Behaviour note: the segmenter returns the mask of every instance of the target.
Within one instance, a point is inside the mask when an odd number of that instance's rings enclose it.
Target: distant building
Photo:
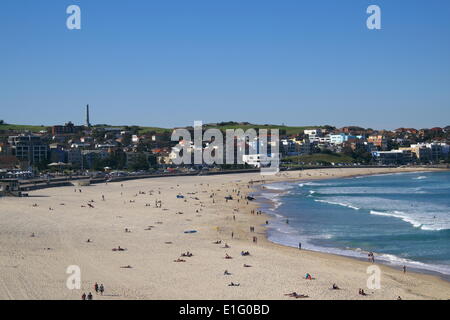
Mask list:
[[[29,165],[36,164],[48,159],[48,145],[43,142],[40,136],[26,135],[20,135],[18,136],[11,136],[8,140],[13,150],[14,155],[21,161],[27,162]]]
[[[57,125],[52,127],[52,135],[58,135],[75,134],[80,132],[84,129],[83,128],[82,126],[76,126],[71,122],[69,122],[63,125]]]
[[[19,167],[20,163],[16,156],[8,155],[1,155],[0,153],[0,169],[13,169]]]
[[[323,131],[320,129],[306,129],[308,130],[304,130],[304,135],[308,137],[308,138],[311,143],[318,143],[320,142],[320,138],[323,137]]]
[[[338,134],[334,134],[330,135],[330,143],[336,145],[340,145],[347,141],[356,139],[360,139],[363,137],[361,136],[356,137],[358,136],[349,135],[342,133]]]
[[[310,153],[310,145],[309,141],[307,142],[302,141],[302,142],[292,139],[282,139],[280,142],[280,150],[283,155],[288,156],[296,156]]]
[[[50,150],[50,162],[56,162],[54,163],[62,162],[66,163],[66,152],[61,147],[57,146],[58,147],[52,147],[51,145]]]
[[[89,147],[92,145],[89,143],[75,142],[71,144],[71,148],[84,148]]]
[[[67,162],[71,164],[76,166],[81,165],[82,161],[82,154],[80,149],[70,149],[66,151],[67,153]]]
[[[8,145],[10,144],[4,143],[0,143],[0,155],[5,155],[3,156],[12,155],[12,150],[10,146]]]
[[[109,153],[107,151],[103,150],[83,150],[81,152],[83,159],[82,164],[85,169],[89,169],[93,168],[94,163],[96,160],[100,160],[105,159],[109,157]]]
[[[378,147],[382,150],[385,150],[387,147],[387,138],[383,135],[372,135],[367,138],[367,140],[368,142],[373,144],[374,146]]]

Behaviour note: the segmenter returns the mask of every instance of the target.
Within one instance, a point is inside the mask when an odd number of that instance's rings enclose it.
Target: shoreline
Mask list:
[[[258,208],[263,209],[269,206],[273,208],[273,213],[262,212],[267,217],[268,221],[274,220],[276,215],[287,219],[282,212],[276,211],[278,208],[273,200],[267,198],[262,195],[263,192],[276,194],[281,196],[287,192],[272,189],[266,190],[261,188],[264,186],[260,185],[256,191],[252,193],[256,198],[256,202],[260,204]],[[450,283],[450,274],[446,274],[438,271],[422,268],[412,266],[408,266],[408,271],[420,274],[435,276],[442,280]],[[306,249],[302,248],[302,250],[312,252],[320,252],[320,253],[343,257],[360,261],[368,261],[365,256],[368,252],[364,251],[360,251],[360,255],[340,254],[336,252],[330,252],[318,250]],[[270,239],[269,234],[270,229],[270,223],[267,227],[266,237],[269,242],[294,249],[298,249],[297,247],[272,240]],[[381,259],[377,259],[377,262],[393,269],[402,267],[402,264],[397,264]],[[356,251],[356,248],[350,248],[344,249],[336,247],[331,247],[329,248],[345,251]],[[288,182],[293,184],[314,181],[303,179],[305,180],[290,181]],[[377,255],[384,255],[387,253],[379,252],[373,252]],[[282,181],[272,182],[266,185],[279,183]],[[372,175],[357,175],[363,177]],[[417,262],[422,263],[419,261],[411,260],[411,262]],[[425,172],[427,171],[419,171],[416,173]],[[344,178],[351,178],[348,176]],[[385,175],[391,175],[389,173]],[[272,210],[269,207],[268,210]],[[327,181],[328,179],[323,180]]]
[[[368,276],[366,270],[370,264],[356,259],[325,253],[297,249],[274,243],[267,239],[266,219],[270,216],[252,214],[252,210],[258,210],[259,202],[242,200],[253,192],[255,187],[264,183],[311,179],[326,179],[365,174],[418,171],[409,169],[376,169],[337,168],[331,169],[283,172],[275,176],[262,176],[258,173],[183,177],[177,179],[157,178],[104,184],[82,187],[82,194],[72,187],[49,188],[30,192],[30,198],[0,198],[0,242],[4,244],[0,250],[0,299],[79,299],[81,293],[92,291],[93,282],[105,283],[107,296],[94,296],[94,299],[216,299],[220,300],[245,299],[292,299],[284,295],[294,291],[307,294],[312,299],[396,299],[398,295],[405,299],[448,299],[450,295],[450,283],[434,276],[408,272],[404,274],[396,269],[378,264],[382,272],[382,289],[368,291],[368,296],[358,296],[358,288],[365,288]],[[66,270],[69,265],[79,265],[82,271],[82,290],[68,290],[65,286],[67,278]],[[186,250],[195,254],[183,263],[173,263]],[[305,280],[303,276],[307,271],[318,279],[312,281]],[[118,253],[110,250],[118,245],[128,250]],[[337,283],[343,290],[330,290],[331,283]],[[239,287],[228,287],[230,281],[240,283]],[[241,256],[241,251],[250,251],[251,256]],[[157,200],[162,200],[162,207],[154,207]],[[227,195],[232,195],[234,200],[226,201]],[[92,199],[93,209],[86,206]],[[231,255],[233,259],[224,259],[225,254]],[[227,269],[232,275],[223,275]],[[222,240],[222,244],[213,244],[218,240]],[[249,230],[250,226],[255,228],[254,233]],[[251,241],[256,235],[257,243]],[[223,248],[225,242],[231,247]],[[123,232],[128,227],[132,232]]]

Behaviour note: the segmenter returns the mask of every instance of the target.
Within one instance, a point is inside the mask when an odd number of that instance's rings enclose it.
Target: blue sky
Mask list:
[[[294,125],[332,124],[337,126],[352,125],[379,128],[446,126],[450,124],[450,0],[373,1],[352,0],[94,0],[1,0],[0,7],[0,118],[10,123],[55,124],[71,120],[78,124],[84,122],[84,105],[91,104],[91,123],[132,124],[165,127],[191,125],[195,119],[205,122],[240,121]],[[80,5],[82,13],[82,30],[71,31],[66,28],[66,8],[72,4]],[[372,4],[380,5],[382,12],[382,30],[372,31],[366,28],[366,8]]]

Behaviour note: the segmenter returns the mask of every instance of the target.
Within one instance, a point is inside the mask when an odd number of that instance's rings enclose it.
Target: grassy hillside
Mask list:
[[[275,125],[271,125],[263,124],[265,125],[251,124],[245,124],[231,123],[233,124],[228,124],[220,125],[222,124],[212,125],[208,124],[204,126],[207,128],[216,128],[221,130],[232,129],[241,129],[245,130],[253,128],[254,129],[268,129],[266,130],[275,129],[280,129],[280,134],[293,135],[302,134],[305,129],[309,129],[320,128],[320,126],[291,126]]]
[[[204,129],[215,128],[222,130],[231,129],[241,129],[245,130],[253,128],[254,129],[280,129],[280,135],[295,135],[303,133],[304,129],[309,129],[320,128],[320,126],[294,126],[272,125],[266,124],[262,125],[256,124],[241,124],[233,122],[228,122],[220,124],[208,124],[204,125]],[[28,125],[4,124],[0,124],[0,130],[6,130],[25,131],[38,132],[42,130],[46,130],[50,127],[46,126]],[[173,129],[171,128],[150,127],[142,126],[130,126],[128,127],[135,127],[139,128],[139,134],[144,134],[150,132],[164,133],[166,132],[171,133]],[[94,126],[94,128],[109,128],[107,127],[125,128],[125,125],[116,125],[99,124]]]
[[[43,130],[47,130],[48,128],[47,126],[27,125],[7,124],[0,124],[0,130],[8,130],[21,131],[25,131],[38,132]]]
[[[167,128],[151,127],[140,127],[139,132],[141,134],[143,134],[154,131],[155,132],[159,133],[163,133],[167,132],[170,133],[174,130],[172,129]]]

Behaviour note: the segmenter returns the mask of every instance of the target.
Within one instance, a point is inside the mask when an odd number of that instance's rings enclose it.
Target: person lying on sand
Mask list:
[[[250,256],[250,255],[249,251],[241,251],[241,256]]]
[[[226,269],[224,272],[224,275],[231,275],[231,273],[229,273]]]
[[[225,259],[232,259],[231,255],[230,257],[226,252]]]
[[[292,293],[289,293],[284,295],[295,298],[306,298],[310,297],[308,295],[300,294],[299,294],[295,292]]]
[[[230,247],[226,242],[225,245],[221,248],[230,248]]]
[[[130,269],[133,267],[129,265],[125,266],[121,266],[120,268],[126,268]]]
[[[213,244],[221,244],[222,241],[220,240],[216,240],[218,241],[213,242]]]
[[[88,205],[90,208],[94,208],[94,206],[92,204],[88,203]]]
[[[175,260],[173,261],[175,262],[186,262],[186,260],[179,258]]]
[[[235,283],[231,282],[228,286],[240,286],[240,284],[239,283]]]
[[[244,263],[243,267],[248,267],[246,268],[251,267],[253,266],[246,264],[245,265]]]
[[[340,290],[340,288],[334,283],[333,282],[332,289],[335,290]]]
[[[112,251],[125,251],[128,249],[122,248],[119,246],[117,248],[113,248]]]
[[[182,253],[181,256],[184,257],[191,257],[194,255],[188,251],[186,253]]]

